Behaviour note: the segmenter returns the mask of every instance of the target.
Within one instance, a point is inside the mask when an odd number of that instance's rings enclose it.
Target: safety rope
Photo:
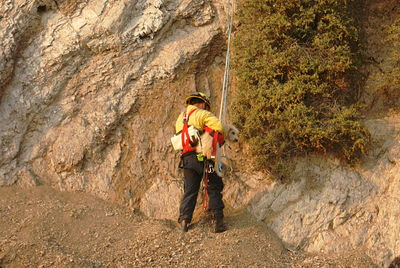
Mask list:
[[[227,50],[225,64],[224,79],[221,97],[221,101],[220,108],[219,118],[223,124],[225,122],[227,105],[227,99],[229,83],[230,60],[230,54],[231,32],[231,27],[233,19],[233,8],[231,11],[231,0],[228,0],[227,6],[228,22],[227,33],[228,37]]]
[[[228,17],[227,19],[228,23],[227,32],[228,37],[227,48],[225,64],[224,79],[222,91],[219,118],[223,124],[224,122],[225,124],[227,109],[227,100],[229,84],[230,61],[230,52],[231,34],[232,24],[233,20],[234,8],[235,7],[231,8],[231,0],[228,0],[227,7],[227,13]],[[226,151],[224,146],[222,149],[222,156],[220,157],[226,157]],[[219,165],[214,168],[220,169],[223,168]],[[234,0],[233,3],[234,5]]]
[[[231,28],[233,17],[231,10],[231,0],[228,0],[227,6],[228,22],[228,26],[227,30],[228,40],[226,57],[225,64],[224,79],[221,97],[221,101],[220,108],[219,118],[223,124],[225,122],[227,106],[227,99],[229,83],[230,58],[230,50],[231,32]],[[204,164],[203,181],[203,198],[202,207],[205,211],[208,207],[208,185],[209,177],[208,179],[209,168],[210,168],[209,164],[206,159]],[[225,151],[223,149],[223,155],[225,155]],[[213,169],[218,168],[217,166]]]

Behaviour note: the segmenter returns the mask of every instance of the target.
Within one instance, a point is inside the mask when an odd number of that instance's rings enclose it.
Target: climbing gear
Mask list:
[[[228,21],[227,32],[228,38],[227,45],[227,49],[225,65],[224,78],[220,108],[219,118],[223,124],[225,121],[226,112],[227,106],[227,99],[229,83],[230,58],[230,54],[231,32],[231,27],[233,20],[233,13],[235,12],[231,12],[231,2],[232,1],[228,0],[227,7]]]
[[[213,138],[215,138],[219,145],[220,144],[222,146],[224,144],[225,140],[223,135],[217,131],[214,130],[206,126],[204,129],[204,131],[208,132]]]
[[[194,92],[188,97],[187,97],[185,102],[186,104],[190,104],[190,101],[193,99],[199,99],[203,101],[206,105],[208,108],[205,109],[209,110],[211,106],[211,104],[209,98],[207,95],[201,92]]]
[[[204,129],[204,131],[208,132],[213,138],[212,147],[211,159],[215,159],[217,147],[218,145],[221,146],[224,144],[225,140],[224,141],[224,136],[217,131],[214,130],[206,126]]]
[[[191,115],[196,109],[191,110],[188,115],[186,115],[186,111],[184,112],[183,117],[183,126],[182,130],[171,138],[171,142],[175,150],[181,150],[183,154],[191,151],[195,151],[196,150],[195,146],[197,145],[200,140],[200,132],[193,126],[188,126],[188,122]]]
[[[203,162],[204,160],[204,155],[200,153],[195,156],[197,156],[197,160],[200,162]]]
[[[208,192],[209,174],[215,173],[214,165],[212,161],[208,161],[206,158],[204,162],[203,177],[203,193],[202,206],[203,210],[207,210],[208,208]]]
[[[182,154],[192,151],[196,150],[196,148],[195,147],[200,140],[200,136],[198,131],[191,135],[189,133],[188,121],[190,116],[196,109],[193,109],[192,112],[191,110],[187,116],[186,111],[185,111],[183,115],[183,126],[181,138],[183,150],[182,149]],[[193,129],[197,130],[192,126],[191,127],[193,133]]]
[[[182,131],[179,132],[171,138],[171,142],[173,146],[174,150],[180,151],[184,149],[182,141]],[[193,126],[189,126],[187,130],[189,136],[191,141],[192,146],[198,142],[200,137],[199,130],[197,129]]]
[[[233,1],[233,7],[231,10],[231,0],[227,0],[227,16],[228,14],[227,21],[227,36],[228,34],[227,48],[224,75],[224,79],[221,97],[220,109],[219,118],[224,125],[225,121],[227,110],[227,100],[229,84],[230,59],[230,53],[231,33],[233,20],[234,8],[235,1]],[[224,146],[222,149],[221,157],[226,157],[226,149]]]
[[[209,177],[208,179],[208,174],[214,173],[215,171],[214,163],[213,162],[206,159],[204,164],[203,177],[203,198],[202,207],[205,211],[208,207],[208,183]],[[213,138],[212,147],[211,159],[215,159],[216,155],[216,152],[218,143],[221,147],[224,142],[224,137],[217,131],[212,130],[211,128],[206,127],[205,126],[204,131],[208,132]]]
[[[202,206],[203,210],[206,210],[208,207],[208,181],[209,183],[208,174],[210,173],[214,173],[209,171],[213,171],[212,167],[210,168],[210,161],[205,160],[203,172],[203,195]],[[211,165],[212,166],[212,163]]]
[[[208,162],[208,166],[206,171],[207,171],[208,174],[214,173],[215,172],[213,163],[212,162]]]

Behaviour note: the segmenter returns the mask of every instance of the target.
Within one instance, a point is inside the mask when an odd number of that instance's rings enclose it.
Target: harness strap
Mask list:
[[[224,144],[225,140],[224,141],[224,136],[217,131],[214,130],[206,126],[204,129],[207,132],[213,137],[212,147],[212,151],[211,158],[215,158],[216,155],[217,145],[218,144],[222,146]]]
[[[220,145],[223,145],[225,142],[224,136],[220,133],[219,132],[212,129],[206,126],[204,129],[204,131],[208,132],[212,137],[214,137],[216,133],[218,137],[217,140]]]
[[[206,173],[203,175],[204,181],[204,185],[202,205],[203,210],[206,210],[208,207],[208,167],[209,169],[208,161],[205,161],[204,165],[204,169],[203,173]]]
[[[217,131],[214,135],[213,139],[212,148],[212,152],[211,157],[214,158],[216,157],[216,153],[218,140],[219,133]]]
[[[182,154],[192,151],[196,150],[196,148],[191,146],[189,133],[188,130],[188,126],[189,118],[196,109],[191,110],[187,116],[186,114],[186,110],[183,115],[183,120],[182,137],[182,148],[183,146]]]

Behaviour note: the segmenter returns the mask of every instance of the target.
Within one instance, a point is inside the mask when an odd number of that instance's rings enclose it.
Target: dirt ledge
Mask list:
[[[221,234],[212,233],[212,220],[199,209],[192,227],[188,233],[182,233],[175,222],[149,219],[139,213],[84,193],[60,192],[46,186],[27,188],[13,187],[0,187],[0,267],[171,267],[376,267],[371,260],[360,252],[350,252],[344,256],[309,255],[299,251],[286,249],[272,231],[263,224],[258,222],[245,211],[226,209],[226,219],[229,230]]]

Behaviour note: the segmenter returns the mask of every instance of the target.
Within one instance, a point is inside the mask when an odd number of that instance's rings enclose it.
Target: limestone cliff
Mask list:
[[[216,111],[223,77],[226,42],[226,1],[217,0],[0,0],[0,148],[0,185],[18,184],[25,187],[46,184],[61,190],[90,192],[105,199],[140,208],[149,217],[175,219],[182,186],[181,175],[177,167],[179,156],[169,144],[176,116],[182,108],[185,96],[197,89],[211,94]],[[237,160],[233,172],[226,178],[225,201],[234,208],[249,206],[249,210],[259,219],[265,221],[287,245],[309,251],[338,253],[361,248],[379,264],[385,266],[396,256],[400,255],[400,196],[398,192],[400,185],[400,121],[397,113],[389,115],[375,116],[365,120],[376,142],[369,158],[357,169],[343,166],[334,159],[311,158],[299,160],[292,183],[270,183],[268,176],[253,171]],[[380,32],[373,28],[370,32],[371,36]],[[242,150],[240,145],[233,150]]]
[[[64,190],[79,190],[88,191],[107,199],[116,199],[138,203],[142,195],[157,179],[172,180],[178,178],[175,158],[169,143],[169,138],[173,133],[174,118],[181,108],[184,97],[202,83],[203,90],[211,92],[211,83],[206,73],[215,66],[223,68],[214,63],[217,54],[221,54],[224,41],[219,2],[205,1],[165,1],[161,0],[143,1],[50,1],[1,1],[1,25],[0,38],[3,44],[0,55],[1,117],[1,134],[0,182],[4,185],[16,183],[34,185],[40,183],[50,184]]]

